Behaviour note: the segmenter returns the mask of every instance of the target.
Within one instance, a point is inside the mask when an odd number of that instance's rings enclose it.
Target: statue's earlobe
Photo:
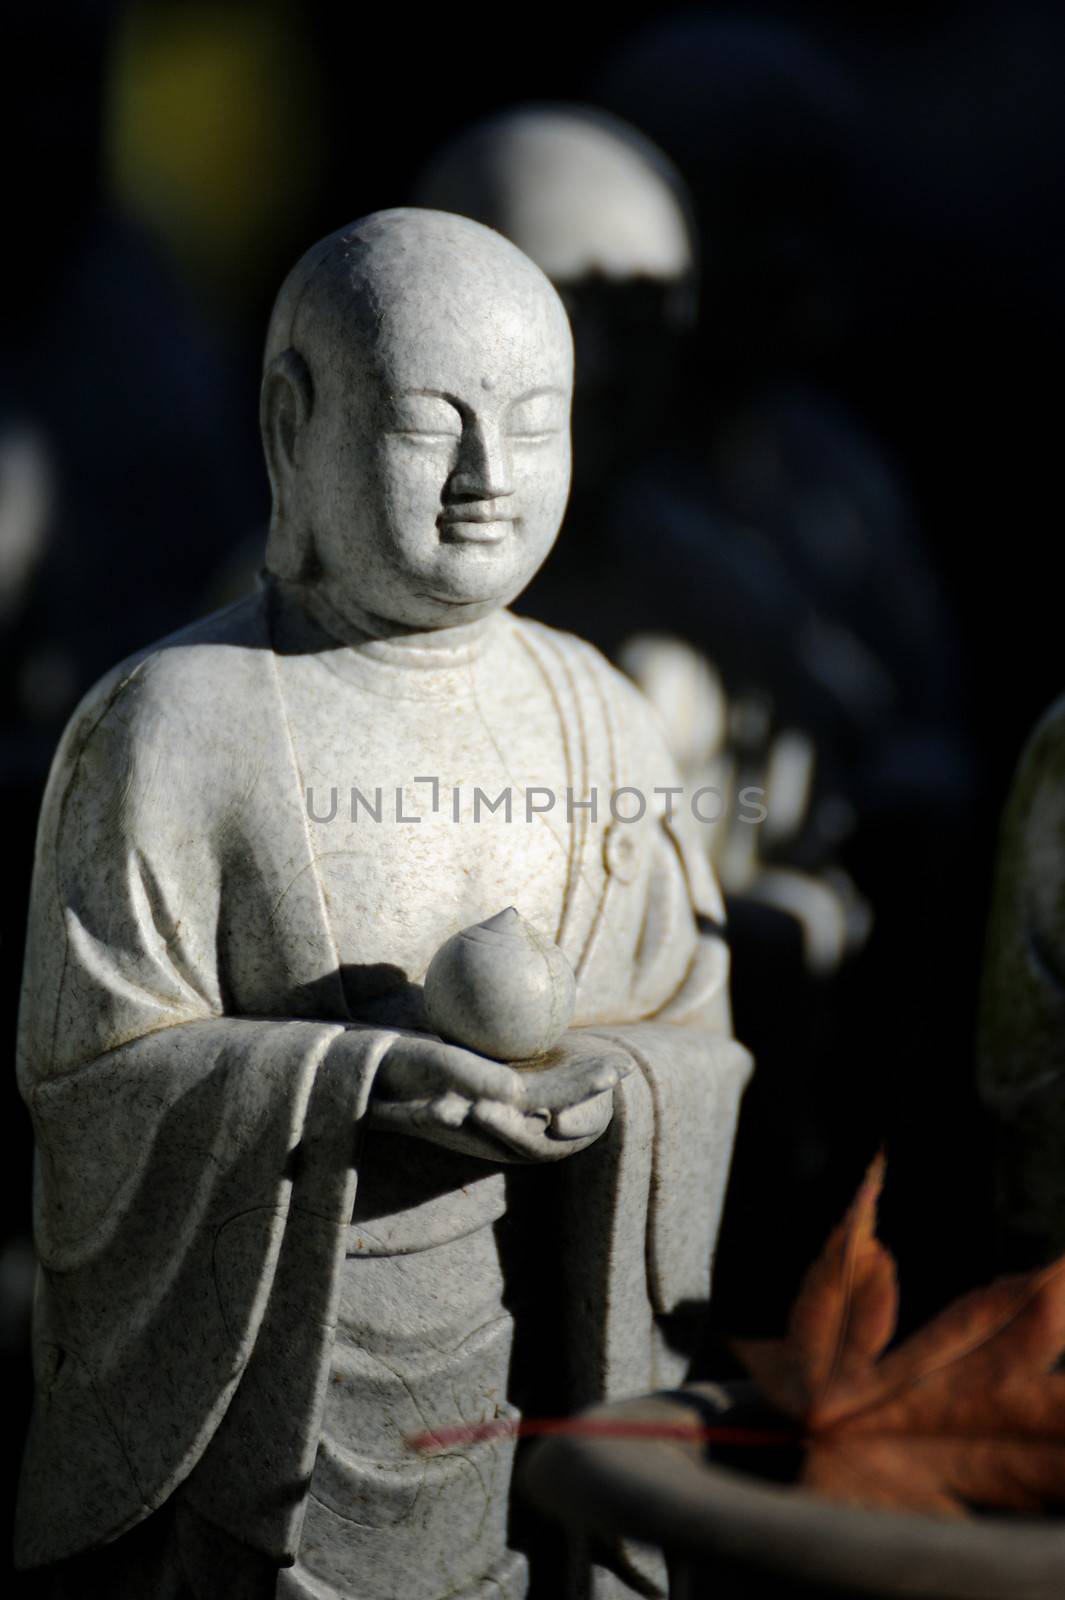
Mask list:
[[[264,373],[260,401],[260,416],[265,450],[272,484],[277,492],[277,478],[283,478],[294,463],[299,432],[309,418],[313,405],[313,386],[309,370],[303,358],[295,348],[290,347],[274,358]]]
[[[295,507],[291,503],[294,471],[297,467],[300,435],[311,414],[314,396],[311,375],[304,359],[293,346],[274,357],[264,373],[260,398],[260,415],[263,444],[273,501],[267,564],[280,575],[293,576],[304,565],[305,552],[295,548],[300,542],[300,535],[295,525]]]

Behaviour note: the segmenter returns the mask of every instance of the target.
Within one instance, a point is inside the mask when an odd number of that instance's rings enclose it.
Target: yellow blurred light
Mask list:
[[[145,222],[201,287],[228,296],[254,267],[256,255],[291,228],[315,183],[315,167],[321,148],[321,124],[313,59],[293,8],[279,3],[160,3],[129,5],[116,38],[110,81],[105,149],[112,190],[121,207]]]

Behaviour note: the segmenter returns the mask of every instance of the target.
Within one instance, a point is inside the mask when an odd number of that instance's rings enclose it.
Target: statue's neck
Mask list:
[[[430,630],[415,630],[368,613],[340,616],[321,593],[288,581],[274,578],[270,580],[274,596],[275,637],[287,653],[315,653],[348,649],[361,657],[403,670],[442,669],[476,659],[486,649],[504,614],[497,611],[467,623]]]

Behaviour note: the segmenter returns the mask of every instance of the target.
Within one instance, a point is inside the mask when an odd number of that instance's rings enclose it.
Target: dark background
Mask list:
[[[1062,687],[1060,538],[1065,17],[1054,4],[746,4],[690,8],[712,28],[704,55],[681,61],[658,98],[627,91],[615,58],[662,8],[632,5],[596,15],[548,5],[485,11],[316,4],[84,4],[5,6],[4,244],[0,256],[0,428],[30,428],[51,486],[43,554],[18,610],[2,620],[4,875],[0,1006],[10,1062],[35,816],[51,748],[76,695],[115,660],[209,606],[225,559],[264,526],[269,505],[256,428],[260,344],[274,291],[302,248],[357,215],[405,201],[420,165],[442,140],[480,114],[523,100],[593,101],[629,115],[667,149],[695,189],[705,254],[701,323],[691,365],[704,404],[770,377],[814,383],[847,404],[876,436],[907,490],[960,631],[964,676],[960,725],[976,754],[975,781],[945,849],[911,856],[902,837],[880,843],[869,874],[893,877],[866,968],[840,1019],[830,1085],[831,1158],[808,1194],[784,1192],[767,1159],[765,1193],[790,1214],[776,1234],[769,1205],[748,1237],[734,1218],[724,1301],[734,1327],[742,1322],[745,1282],[755,1322],[780,1303],[881,1136],[892,1163],[883,1229],[900,1256],[909,1318],[994,1271],[998,1258],[990,1201],[990,1141],[972,1091],[975,1000],[997,820],[1026,732]],[[31,1136],[10,1069],[2,1103],[6,1248],[0,1263],[8,1468],[13,1470],[29,1402],[26,1332]]]

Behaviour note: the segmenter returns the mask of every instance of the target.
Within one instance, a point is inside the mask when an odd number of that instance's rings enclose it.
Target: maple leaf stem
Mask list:
[[[693,1426],[688,1424],[602,1418],[563,1418],[559,1419],[526,1419],[519,1422],[501,1419],[474,1425],[463,1425],[423,1431],[407,1436],[405,1443],[413,1450],[424,1452],[477,1443],[538,1436],[562,1436],[590,1438],[669,1440],[690,1443],[711,1443],[758,1448],[800,1444],[805,1436],[799,1430],[750,1428],[736,1425]]]

